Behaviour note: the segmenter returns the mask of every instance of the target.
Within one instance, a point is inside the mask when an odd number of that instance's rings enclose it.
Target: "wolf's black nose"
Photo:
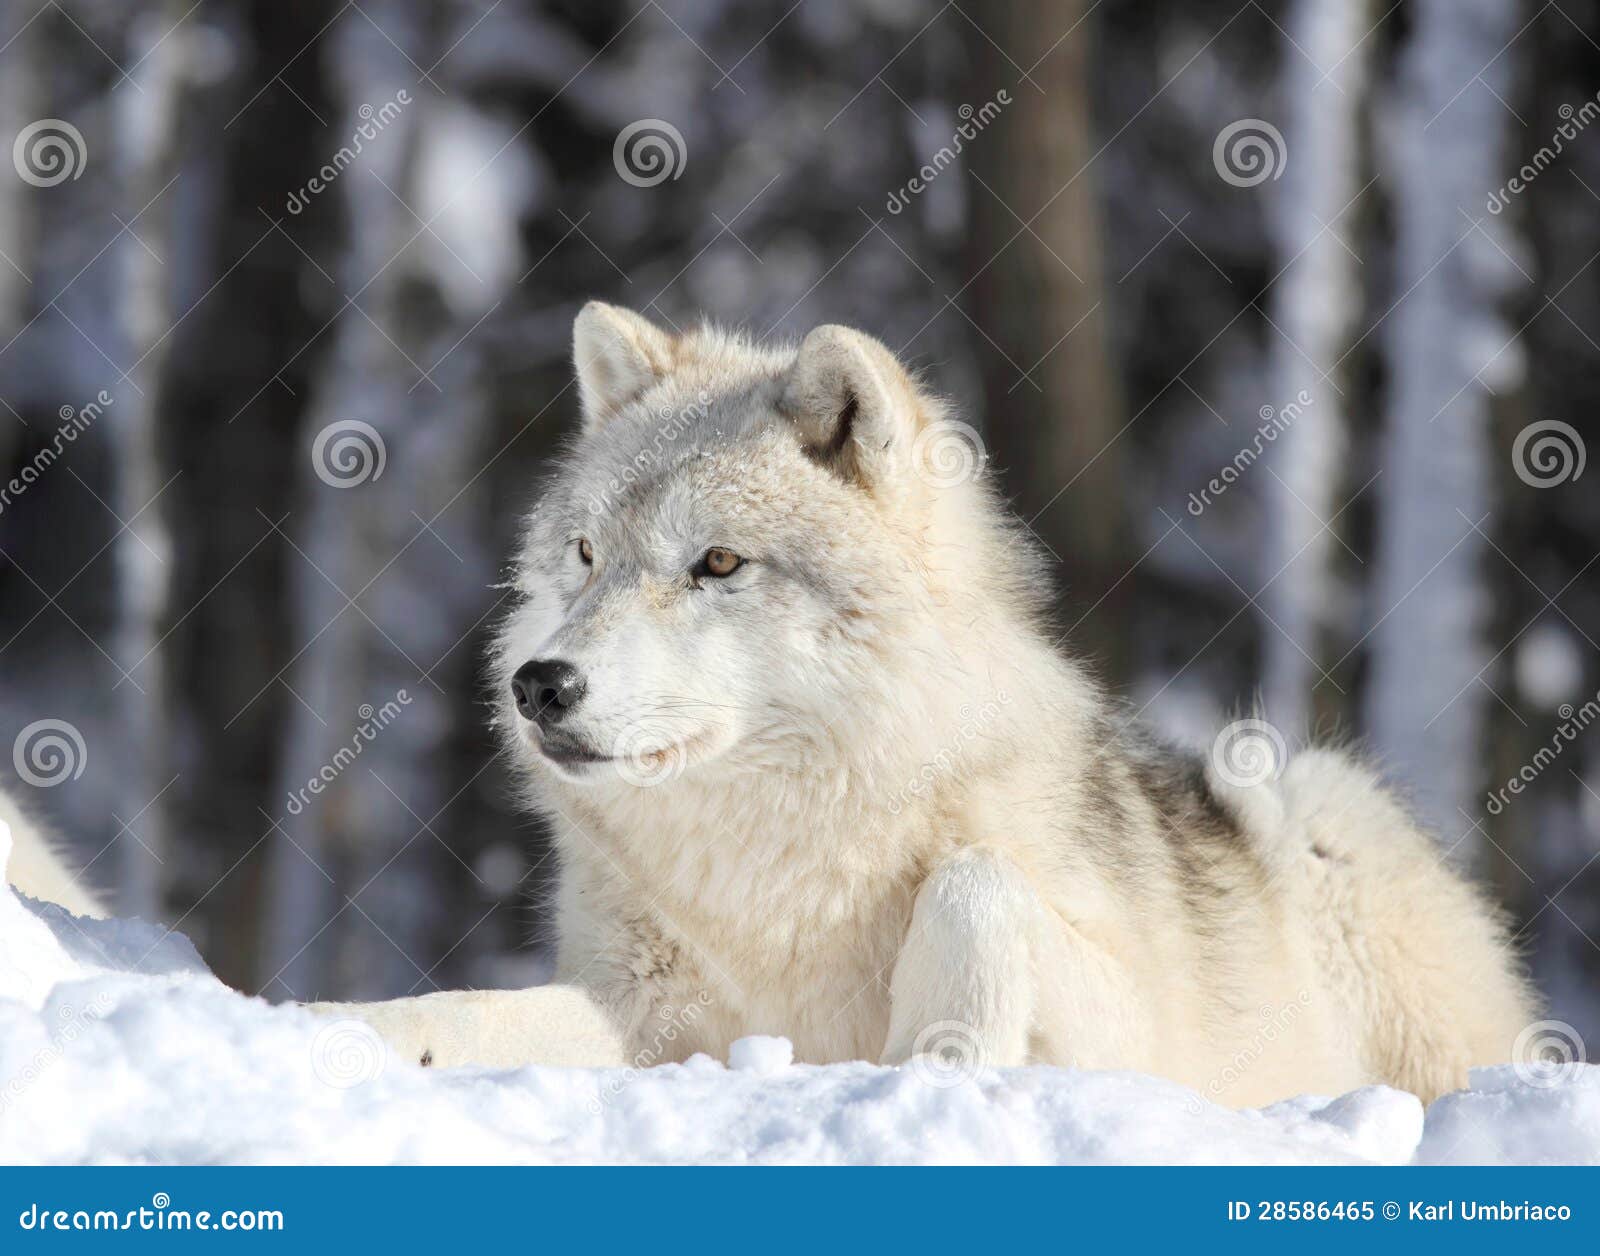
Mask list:
[[[575,666],[558,659],[528,661],[515,673],[511,685],[518,712],[523,718],[536,722],[543,727],[559,722],[581,699],[585,691],[585,683]]]

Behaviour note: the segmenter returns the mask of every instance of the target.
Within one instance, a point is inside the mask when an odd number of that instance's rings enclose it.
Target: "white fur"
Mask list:
[[[1360,763],[1331,750],[1299,754],[1276,780],[1248,789],[1222,781],[1199,759],[1148,742],[1052,642],[1038,611],[1047,577],[979,473],[951,476],[937,461],[962,432],[878,342],[842,327],[819,328],[796,350],[765,350],[707,328],[676,338],[627,312],[590,304],[574,334],[585,430],[529,523],[516,570],[524,601],[504,625],[494,673],[501,731],[560,847],[558,980],[592,998],[631,1057],[680,1059],[754,1033],[788,1036],[800,1061],[906,1060],[919,1051],[965,1054],[976,1064],[1052,1063],[1155,1071],[1237,1105],[1386,1081],[1429,1097],[1465,1082],[1468,1065],[1504,1060],[1534,1012],[1499,921]],[[449,1038],[451,1058],[503,1060],[532,1020],[570,1014],[571,990],[491,996],[482,1053],[462,1036],[449,1000],[368,1014],[382,1028],[397,1015],[407,1051]],[[533,658],[567,660],[584,678],[586,694],[549,736],[516,714],[507,691],[512,672]],[[713,545],[746,560],[725,580],[694,574]],[[658,1052],[659,1027],[691,1005],[701,1011]]]
[[[31,820],[9,796],[0,791],[0,822],[9,827],[12,837],[11,854],[4,867],[5,881],[31,898],[55,903],[80,916],[100,918],[106,914],[96,895],[83,882],[81,875],[74,875],[55,851],[52,843],[41,827]]]
[[[92,889],[83,882],[82,874],[74,874],[54,849],[54,844],[45,832],[13,799],[0,790],[0,823],[11,829],[11,857],[5,864],[5,882],[30,897],[57,904],[77,916],[104,917],[106,911]]]
[[[470,1064],[485,1067],[517,1067],[532,1061],[551,1066],[624,1066],[627,1062],[624,1046],[612,1022],[580,988],[549,986],[522,991],[476,991],[442,992],[381,1003],[363,1004],[315,1003],[308,1009],[329,1016],[354,1016],[373,1026],[399,1056],[433,1068]]]

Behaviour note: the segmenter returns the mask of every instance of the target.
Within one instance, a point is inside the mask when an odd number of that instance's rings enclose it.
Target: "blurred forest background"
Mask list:
[[[1511,912],[1554,1013],[1600,1044],[1600,525],[1596,472],[1582,477],[1600,372],[1600,0],[1193,0],[1189,3],[884,0],[438,0],[6,0],[0,13],[0,431],[0,685],[7,786],[55,823],[118,906],[187,932],[223,979],[273,999],[386,995],[537,980],[547,961],[538,904],[555,871],[544,834],[514,809],[485,724],[480,663],[519,514],[576,412],[567,363],[571,320],[583,299],[600,296],[678,326],[704,315],[782,338],[834,320],[874,331],[952,396],[982,436],[1014,507],[1058,561],[1061,624],[1114,688],[1172,734],[1201,743],[1255,701],[1289,740],[1348,735],[1380,753],[1451,851],[1490,882]]]

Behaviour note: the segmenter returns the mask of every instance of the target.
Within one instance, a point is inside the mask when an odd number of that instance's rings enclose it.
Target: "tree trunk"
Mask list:
[[[273,802],[263,943],[263,993],[326,998],[349,988],[325,982],[344,932],[338,923],[350,913],[346,872],[363,862],[359,842],[376,824],[367,790],[353,788],[367,767],[343,768],[335,757],[358,738],[366,707],[378,709],[393,695],[368,693],[367,628],[359,599],[393,552],[384,553],[378,501],[392,452],[411,420],[416,403],[399,349],[409,339],[399,325],[408,268],[405,245],[419,231],[403,201],[412,204],[420,117],[415,109],[403,109],[321,196],[341,198],[350,232],[346,264],[339,270],[339,289],[360,302],[336,315],[333,347],[316,382],[302,436],[296,516],[284,527],[298,549],[288,569],[293,639],[303,647],[281,677],[295,701],[288,707],[280,788]],[[369,28],[345,26],[333,42],[340,110],[327,135],[327,159],[400,90],[417,90],[416,79],[370,45]],[[380,17],[389,37],[408,42],[411,36],[391,9]],[[328,787],[307,793],[314,778]]]
[[[137,68],[117,107],[114,138],[123,169],[123,221],[130,225],[117,243],[121,280],[116,289],[130,364],[112,410],[116,513],[126,524],[115,543],[121,617],[117,633],[125,676],[119,681],[130,755],[117,838],[119,909],[128,914],[164,917],[165,863],[174,854],[168,819],[173,778],[172,693],[165,652],[174,551],[161,490],[169,478],[160,438],[172,328],[182,312],[173,307],[177,268],[168,269],[166,259],[173,256],[176,199],[167,189],[181,168],[183,119],[188,115],[189,32],[181,30],[182,6],[169,3],[153,7],[134,27],[129,43]]]
[[[1335,521],[1348,444],[1343,395],[1354,373],[1341,364],[1360,305],[1359,263],[1350,250],[1351,222],[1339,220],[1360,189],[1360,128],[1367,85],[1368,6],[1355,0],[1334,5],[1298,0],[1288,34],[1304,55],[1285,53],[1286,163],[1273,217],[1275,243],[1283,272],[1273,290],[1275,420],[1283,425],[1267,467],[1273,476],[1265,488],[1273,520],[1258,584],[1266,585],[1265,609],[1272,622],[1263,625],[1264,691],[1268,717],[1290,735],[1309,735],[1319,709],[1336,713],[1337,691],[1319,684],[1327,660],[1340,582],[1331,559],[1340,534]]]
[[[1490,604],[1481,569],[1486,547],[1479,531],[1489,510],[1491,397],[1518,382],[1514,358],[1494,353],[1512,337],[1497,307],[1515,271],[1498,238],[1506,227],[1479,209],[1502,176],[1501,152],[1513,118],[1504,105],[1512,65],[1500,54],[1517,29],[1517,12],[1495,0],[1425,0],[1417,6],[1410,41],[1403,54],[1396,126],[1385,150],[1396,203],[1398,272],[1392,311],[1379,327],[1389,382],[1379,510],[1368,709],[1375,748],[1416,793],[1418,805],[1463,860],[1475,856],[1479,840],[1469,829],[1485,764],[1490,653],[1485,643]]]
[[[1125,614],[1131,589],[1125,578],[1132,563],[1128,518],[1118,507],[1126,498],[1122,408],[1108,354],[1089,91],[1087,21],[1051,48],[1051,43],[1083,17],[1081,3],[1021,0],[980,13],[989,36],[1026,68],[1033,57],[1046,53],[1024,81],[1004,54],[976,34],[969,44],[977,63],[968,103],[977,109],[1003,86],[1014,103],[971,144],[974,253],[967,302],[979,330],[985,394],[984,440],[1014,508],[1059,564],[1061,620],[1072,644],[1091,657],[1113,683],[1126,680],[1130,670]]]

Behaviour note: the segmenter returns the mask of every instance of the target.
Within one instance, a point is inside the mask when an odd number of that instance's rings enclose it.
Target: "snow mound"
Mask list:
[[[1600,1163],[1600,1068],[1577,1064],[1531,1084],[1509,1067],[1475,1073],[1472,1089],[1444,1097],[1425,1114],[1415,1096],[1374,1086],[1334,1099],[1303,1097],[1253,1111],[1226,1110],[1171,1082],[1131,1073],[1026,1068],[959,1077],[858,1063],[819,1067],[793,1064],[790,1043],[780,1038],[747,1038],[733,1045],[729,1068],[707,1057],[645,1070],[429,1070],[395,1057],[361,1022],[323,1018],[235,993],[214,979],[184,937],[139,921],[82,919],[0,887],[0,1161],[11,1163],[703,1163]]]

